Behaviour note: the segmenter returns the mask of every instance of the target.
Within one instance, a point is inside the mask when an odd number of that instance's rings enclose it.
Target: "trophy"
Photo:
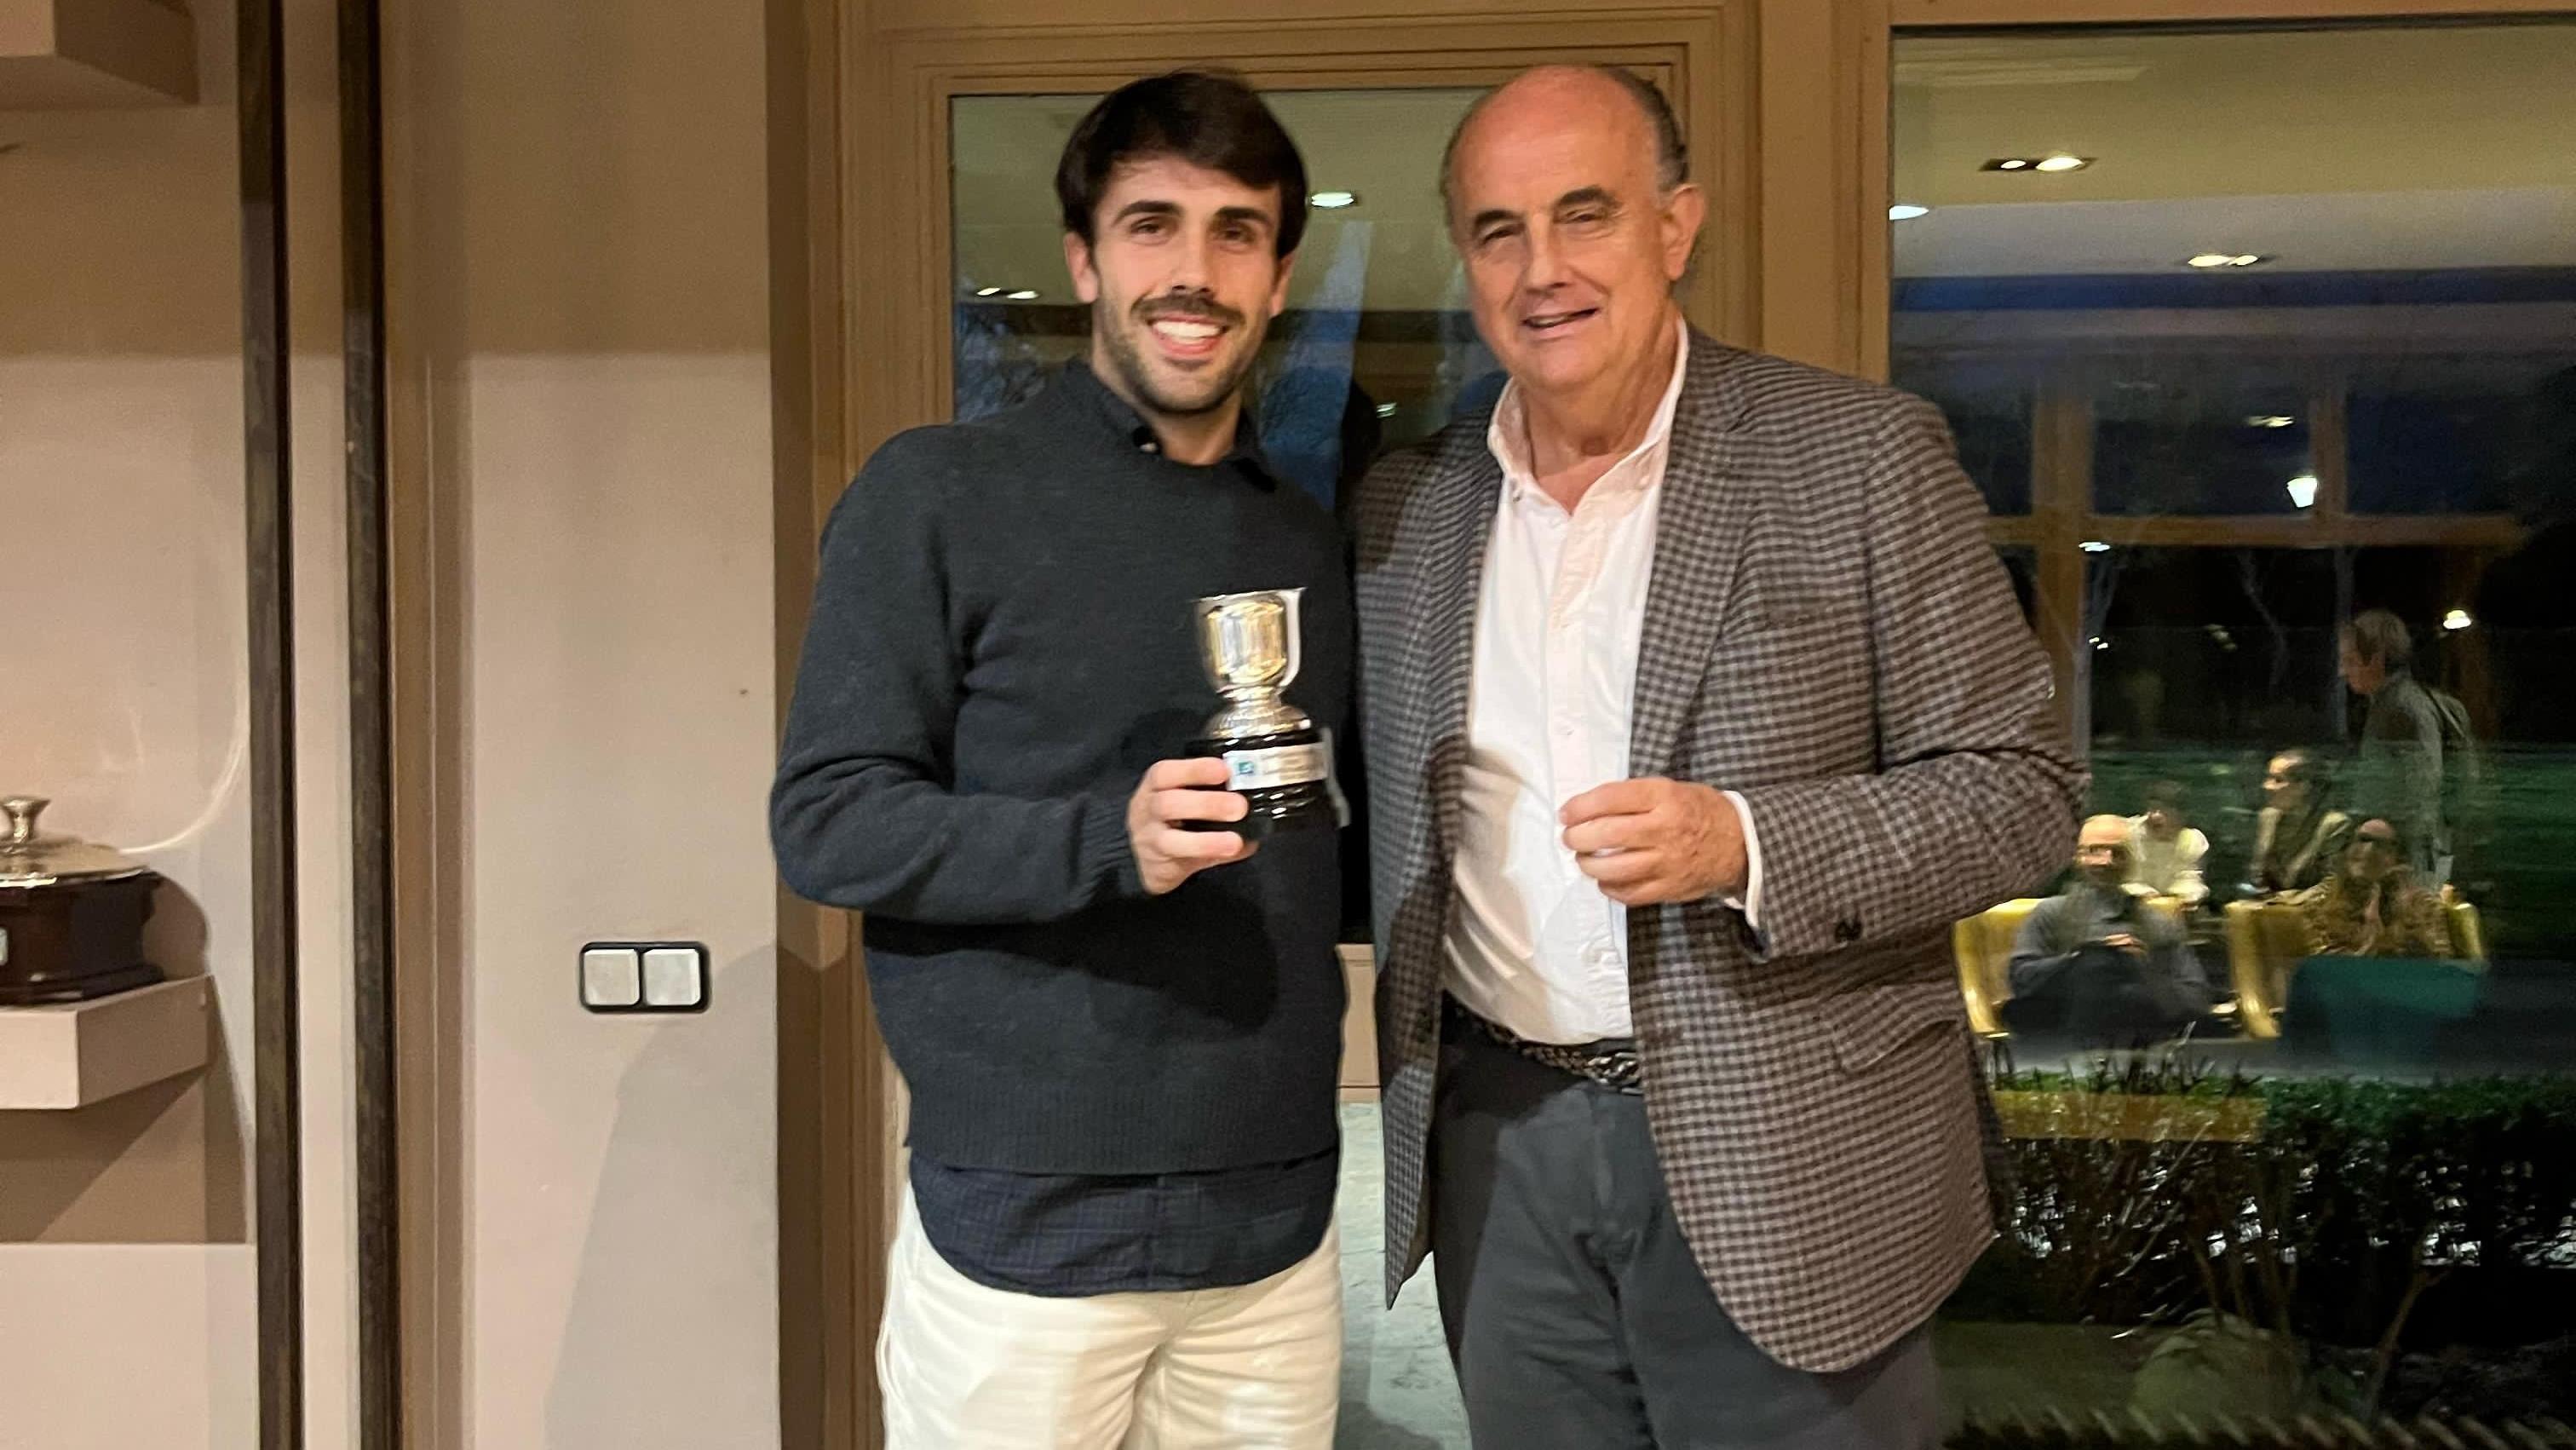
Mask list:
[[[1199,599],[1194,606],[1198,654],[1224,704],[1187,753],[1224,759],[1230,770],[1227,788],[1246,797],[1251,810],[1241,822],[1190,822],[1191,829],[1240,831],[1247,840],[1259,840],[1277,830],[1337,826],[1339,816],[1330,791],[1331,755],[1322,730],[1282,697],[1301,664],[1299,605],[1302,589],[1253,591]]]

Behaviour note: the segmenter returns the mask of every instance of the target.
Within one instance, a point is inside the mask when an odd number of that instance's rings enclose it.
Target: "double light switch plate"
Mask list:
[[[708,1005],[709,983],[706,946],[693,942],[631,942],[603,941],[586,944],[581,950],[579,988],[582,1005],[590,1011],[604,1013],[692,1013],[704,1011]]]

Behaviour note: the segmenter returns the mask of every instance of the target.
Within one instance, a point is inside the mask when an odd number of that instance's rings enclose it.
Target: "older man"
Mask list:
[[[1479,329],[1512,378],[1496,406],[1374,469],[1356,511],[1378,943],[1390,1295],[1429,1252],[1475,1440],[1514,1446],[1930,1446],[1936,1405],[1924,1323],[1990,1238],[1979,1094],[1947,947],[1950,923],[2041,880],[2066,859],[2081,772],[2049,724],[2049,676],[1982,533],[1982,509],[1934,409],[1881,387],[1725,347],[1685,327],[1674,299],[1706,212],[1670,111],[1655,90],[1619,70],[1544,68],[1484,97],[1452,138],[1443,183]]]
[[[2065,892],[2037,906],[2022,924],[2009,965],[2012,999],[2004,1005],[2005,1019],[2015,1030],[2059,1031],[2089,1045],[2163,1039],[2186,1030],[2207,1012],[2213,999],[2179,914],[2156,900],[2161,894],[2135,880],[2133,821],[2113,814],[2088,819],[2078,835],[2075,880]]]

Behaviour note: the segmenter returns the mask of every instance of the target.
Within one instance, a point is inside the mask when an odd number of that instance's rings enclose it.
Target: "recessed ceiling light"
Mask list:
[[[2269,257],[2257,254],[2235,254],[2210,252],[2196,255],[2187,259],[2185,264],[2191,267],[2204,270],[2249,268],[2270,261]]]
[[[1981,169],[1996,171],[2021,171],[2030,169],[2032,162],[2027,158],[2012,157],[1992,159],[1984,163]]]
[[[986,286],[976,290],[974,295],[980,298],[989,298],[1000,294],[1004,290],[998,286]]]
[[[1313,206],[1320,209],[1333,210],[1348,208],[1356,205],[1360,199],[1356,193],[1345,190],[1328,190],[1312,193],[1310,199]]]
[[[1889,221],[1900,221],[1914,219],[1927,215],[1932,208],[1924,205],[1907,203],[1899,203],[1890,206],[1888,213]]]
[[[2457,632],[2472,628],[2474,621],[2468,610],[2455,608],[2447,612],[2442,622],[2442,628],[2447,632]]]
[[[2286,488],[2291,500],[2296,508],[2303,510],[2311,508],[2315,501],[2319,486],[2318,479],[2312,474],[2302,474],[2287,481]]]
[[[2092,540],[2082,541],[2080,547],[2083,552],[2090,553],[2108,553],[2111,547],[2106,541]]]
[[[2267,429],[2285,429],[2296,425],[2296,418],[2289,415],[2250,415],[2245,420],[2246,426]]]
[[[2083,169],[2091,165],[2091,159],[2058,152],[2036,161],[2034,169],[2044,173],[2061,173]]]
[[[1389,402],[1376,405],[1376,415],[1380,418],[1391,418],[1396,414],[1399,408],[1398,404]]]
[[[1006,294],[1007,300],[1023,302],[1037,300],[1041,294],[1037,290],[1023,289],[1010,292]]]

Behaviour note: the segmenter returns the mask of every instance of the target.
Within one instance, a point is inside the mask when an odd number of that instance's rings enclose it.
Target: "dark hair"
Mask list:
[[[1672,106],[1661,90],[1626,67],[1602,63],[1563,67],[1588,71],[1615,82],[1637,105],[1647,121],[1655,140],[1659,189],[1668,192],[1688,180],[1688,156],[1685,140]],[[1454,160],[1465,130],[1504,86],[1497,86],[1476,99],[1454,128],[1443,151],[1439,176],[1444,209],[1453,205]]]
[[[2291,762],[2285,776],[2291,781],[2308,786],[2321,788],[2329,783],[2331,773],[2327,763],[2317,751],[2305,746],[2291,746],[2275,753],[2274,759]]]
[[[1167,156],[1225,174],[1250,187],[1276,187],[1282,204],[1273,252],[1280,257],[1294,252],[1302,237],[1308,217],[1308,175],[1295,144],[1259,96],[1236,76],[1205,70],[1181,70],[1128,83],[1103,99],[1075,126],[1060,159],[1055,182],[1065,229],[1092,244],[1098,203],[1118,165]]]
[[[2180,782],[2172,780],[2159,780],[2149,785],[2143,793],[2143,799],[2148,811],[2152,812],[2161,807],[2179,812],[2185,801],[2185,790]]]
[[[2356,616],[2345,627],[2346,634],[2363,659],[2379,663],[2393,674],[2410,671],[2412,660],[2412,635],[2400,616],[2384,609],[2373,609]]]

